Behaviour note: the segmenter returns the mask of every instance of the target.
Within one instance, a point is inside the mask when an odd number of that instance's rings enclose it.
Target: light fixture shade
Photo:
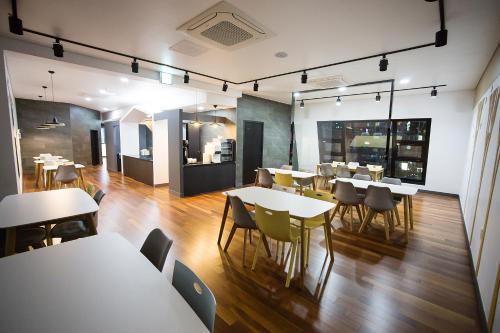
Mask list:
[[[431,98],[436,98],[437,96],[437,91],[435,87],[431,90]]]
[[[379,67],[380,71],[386,71],[388,66],[388,60],[385,55],[384,55],[380,61],[379,63]]]
[[[304,108],[305,104],[303,100],[300,102],[300,108]]]
[[[54,116],[52,120],[48,122],[47,121],[44,125],[48,126],[59,127],[64,127],[65,125],[65,123],[63,123],[59,122],[55,116]]]
[[[253,91],[257,92],[259,88],[259,85],[257,81],[255,81],[253,85]]]
[[[225,92],[227,91],[228,87],[227,83],[225,80],[224,83],[222,87],[222,91]]]
[[[135,58],[134,58],[132,63],[131,64],[132,72],[134,73],[138,73],[139,71],[139,64]]]
[[[341,99],[339,98],[341,97],[337,97],[336,104],[338,106],[340,106],[342,103]]]
[[[188,72],[186,70],[184,77],[184,83],[187,84],[188,84],[190,79],[189,76]]]
[[[64,49],[62,44],[60,44],[60,40],[59,39],[55,39],[57,40],[53,43],[53,48],[54,56],[62,58],[64,54]]]
[[[47,130],[52,128],[54,127],[46,126],[43,124],[38,126],[37,125],[36,129],[41,130]]]
[[[381,101],[381,97],[379,93],[377,93],[375,100],[376,102],[380,102]]]
[[[301,76],[301,82],[302,84],[306,84],[308,79],[308,76],[305,70]]]

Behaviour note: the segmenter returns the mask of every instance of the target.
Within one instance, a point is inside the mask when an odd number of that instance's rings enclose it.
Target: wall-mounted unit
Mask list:
[[[266,39],[274,35],[271,31],[232,5],[224,1],[221,1],[182,25],[177,29],[198,40],[219,48],[227,50],[234,50]]]

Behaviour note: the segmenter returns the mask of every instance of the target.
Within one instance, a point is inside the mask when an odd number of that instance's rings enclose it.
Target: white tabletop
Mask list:
[[[54,160],[51,160],[57,163],[64,163],[70,161],[67,159],[58,159]],[[43,164],[47,161],[46,160],[42,160],[41,159],[37,160],[34,160],[34,163],[37,164]]]
[[[338,178],[329,181],[329,183],[335,184],[336,180],[347,182],[351,182],[355,188],[366,189],[370,185],[381,187],[387,187],[391,190],[392,194],[404,195],[408,195],[412,196],[416,194],[418,190],[416,187],[401,185],[396,185],[383,183],[379,182],[358,180],[350,178]]]
[[[276,190],[252,186],[254,187],[247,187],[224,192],[225,195],[238,196],[244,203],[252,205],[258,204],[267,208],[277,210],[288,210],[291,216],[299,218],[312,218],[334,208],[335,204],[329,202],[298,195]]]
[[[316,174],[307,172],[289,170],[285,169],[271,168],[266,168],[273,176],[276,172],[284,174],[291,174],[293,178],[300,179],[306,179],[311,178],[316,176]]]
[[[59,159],[63,157],[61,156],[56,155],[54,156],[50,156],[50,158],[59,158]],[[35,156],[34,155],[33,159],[37,160],[42,158],[39,156]]]
[[[59,165],[44,165],[43,168],[44,171],[53,171],[57,170],[57,169]],[[78,169],[85,168],[85,166],[81,164],[74,164],[75,168]]]
[[[98,211],[98,206],[91,196],[79,188],[57,190],[37,192],[5,196],[0,203],[0,228],[7,228],[33,224],[92,213]]]
[[[133,333],[140,332],[208,332],[208,330],[167,278],[156,269],[139,251],[118,234],[101,234],[0,259],[0,318],[0,332],[20,333],[29,332],[74,333],[107,332]]]

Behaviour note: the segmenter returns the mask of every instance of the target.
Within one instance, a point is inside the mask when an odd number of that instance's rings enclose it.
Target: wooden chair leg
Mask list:
[[[310,243],[310,239],[311,229],[306,229],[306,254],[305,267],[308,267],[309,260],[310,248],[309,249]]]
[[[371,208],[368,208],[368,211],[358,231],[358,233],[362,233],[366,227],[371,221],[372,220],[375,213]]]
[[[342,205],[342,203],[338,202],[335,208],[334,209],[333,213],[331,214],[330,221],[329,220],[330,224],[333,220],[337,212],[338,212]]]
[[[388,241],[390,240],[389,229],[389,221],[388,221],[390,217],[390,213],[389,212],[385,212],[383,213],[384,217],[384,223],[385,235],[386,241]]]
[[[250,228],[248,231],[249,243],[252,244],[252,231]]]
[[[298,241],[296,241],[292,243],[292,252],[290,258],[289,268],[287,273],[286,284],[285,282],[285,287],[288,288],[290,284],[290,280],[293,272],[293,267],[295,260],[297,245]]]
[[[228,240],[227,240],[223,251],[226,252],[231,242],[237,228],[236,224],[233,224],[232,228],[229,235]]]
[[[262,242],[263,236],[264,236],[263,233],[260,233],[259,241],[255,250],[253,262],[251,270],[255,270],[255,268],[257,261],[259,250],[260,247]]]
[[[243,256],[242,261],[244,267],[245,265],[246,248],[246,242],[247,234],[249,231],[249,230],[245,228],[244,231],[244,235],[243,252]]]
[[[392,211],[388,212],[389,219],[390,231],[393,232],[394,232],[395,228],[395,223],[394,210],[390,210]]]
[[[400,218],[397,206],[395,206],[394,211],[398,227],[401,223]]]
[[[343,205],[343,209],[341,210],[340,217],[341,221],[343,219],[345,214],[347,211],[348,207],[347,205]]]
[[[262,234],[263,240],[263,241],[266,252],[269,258],[270,256],[271,258],[271,253],[267,239],[264,234],[263,236]]]
[[[359,206],[359,205],[354,206],[356,207],[356,209],[358,216],[359,221],[362,223],[362,222],[364,218],[364,217]]]
[[[352,233],[354,229],[353,225],[354,227],[353,212],[353,206],[351,205],[349,205],[350,221],[350,230]]]

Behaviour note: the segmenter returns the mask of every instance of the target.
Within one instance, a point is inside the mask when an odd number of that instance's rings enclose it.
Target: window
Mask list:
[[[392,119],[391,124],[391,139],[389,143],[389,167],[386,161],[387,129],[388,124],[387,120],[326,121],[317,121],[320,162],[325,163],[335,161],[358,162],[362,165],[372,164],[384,166],[386,176],[401,178],[404,182],[420,184],[424,184],[425,180],[431,119]]]

